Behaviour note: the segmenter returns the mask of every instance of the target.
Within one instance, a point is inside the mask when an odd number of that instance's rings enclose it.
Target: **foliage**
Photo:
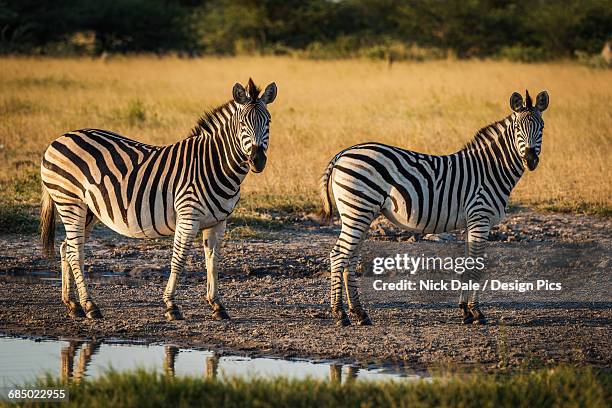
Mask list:
[[[522,46],[516,45],[518,46],[502,47],[498,54],[498,57],[511,61],[522,62],[539,62],[552,59],[552,54],[544,49],[538,47]]]
[[[532,60],[533,50],[538,50],[538,57],[572,57],[577,50],[592,54],[597,53],[612,35],[612,0],[565,0],[554,2],[543,0],[448,0],[399,1],[394,0],[143,0],[0,0],[0,52],[12,53],[59,54],[99,54],[105,52],[149,52],[162,53],[173,51],[195,55],[202,53],[225,55],[260,53],[265,54],[284,54],[296,49],[313,58],[345,57],[359,54],[358,50],[370,48],[368,55],[386,59],[389,54],[372,48],[394,42],[409,47],[413,44],[427,48],[449,50],[459,57],[506,56],[517,59],[517,50],[523,50],[529,54],[520,53],[519,60]]]
[[[612,61],[607,61],[603,56],[599,55],[591,55],[585,52],[581,51],[577,51],[576,56],[579,62],[591,68],[600,68],[598,69],[612,68]]]
[[[0,3],[1,48],[6,52],[21,52],[45,54],[50,53],[71,53],[85,51],[79,44],[81,39],[76,35],[80,33],[94,33],[94,45],[93,50],[97,53],[104,52],[153,51],[159,52],[187,48],[192,44],[188,31],[184,29],[189,10],[178,2],[172,1],[126,0],[117,1],[111,0],[15,0]]]

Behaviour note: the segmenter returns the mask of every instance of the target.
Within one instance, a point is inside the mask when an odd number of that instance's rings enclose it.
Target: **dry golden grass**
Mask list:
[[[444,154],[458,150],[482,127],[509,114],[508,100],[511,92],[529,89],[533,95],[545,88],[550,93],[550,106],[544,116],[546,124],[540,168],[523,178],[513,193],[513,203],[609,213],[611,205],[610,161],[612,150],[612,71],[590,69],[569,63],[527,65],[492,61],[440,61],[420,63],[397,63],[389,70],[384,62],[358,61],[336,61],[326,62],[270,57],[213,58],[190,60],[148,57],[117,58],[111,60],[6,58],[0,60],[0,200],[13,202],[35,201],[39,160],[47,144],[65,131],[85,127],[107,128],[148,143],[161,144],[173,142],[187,135],[202,110],[229,100],[234,82],[245,82],[250,75],[261,87],[274,80],[278,86],[278,99],[269,107],[273,117],[268,167],[263,174],[248,176],[243,191],[265,200],[256,200],[262,205],[315,203],[318,178],[331,156],[342,148],[360,142],[374,140],[432,154]]]

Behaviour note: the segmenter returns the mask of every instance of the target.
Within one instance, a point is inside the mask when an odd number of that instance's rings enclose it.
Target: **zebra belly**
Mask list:
[[[388,198],[385,202],[382,212],[391,222],[405,230],[424,233],[435,233],[448,232],[462,228],[465,228],[465,212],[460,208],[453,208],[449,212],[445,206],[440,212],[436,198],[431,204],[432,209],[431,214],[426,210],[429,203],[425,203],[426,208],[420,209],[418,205],[418,201],[417,197],[411,197],[407,200],[397,189],[392,188]]]
[[[89,208],[102,223],[114,231],[122,235],[133,238],[155,238],[165,236],[173,235],[176,222],[176,216],[173,208],[169,208],[164,212],[163,208],[151,208],[143,207],[140,211],[136,211],[136,207],[134,201],[128,203],[128,208],[123,211],[116,207],[117,203],[113,203],[114,207],[112,213],[108,211],[98,211],[91,197],[94,192],[86,194],[85,201]]]

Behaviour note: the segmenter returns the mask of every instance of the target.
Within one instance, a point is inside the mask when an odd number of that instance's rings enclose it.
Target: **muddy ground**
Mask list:
[[[362,300],[374,324],[368,327],[353,326],[342,328],[335,326],[329,312],[328,254],[339,231],[338,226],[319,226],[308,217],[291,218],[282,229],[261,230],[249,238],[224,241],[220,290],[232,321],[214,321],[204,299],[206,287],[202,249],[197,247],[179,285],[177,299],[185,317],[183,321],[167,322],[163,317],[162,293],[169,269],[171,240],[131,240],[103,228],[97,228],[86,250],[86,268],[90,291],[105,317],[101,320],[69,319],[60,298],[59,263],[51,263],[41,258],[35,236],[0,235],[0,334],[95,338],[99,340],[115,338],[171,343],[186,347],[214,349],[222,353],[339,360],[346,362],[396,364],[418,369],[453,365],[475,365],[491,370],[506,367],[538,366],[563,362],[593,365],[610,369],[612,362],[612,282],[612,221],[608,218],[535,212],[521,208],[512,212],[494,232],[487,252],[491,271],[488,277],[508,282],[546,280],[562,284],[561,291],[499,292],[485,291],[480,297],[489,322],[485,326],[461,325],[456,292],[375,292],[371,288],[372,277],[362,277]],[[364,269],[371,257],[403,253],[431,255],[458,254],[463,248],[462,233],[427,236],[402,233],[383,221],[375,223],[364,251]],[[439,271],[419,278],[441,277]]]

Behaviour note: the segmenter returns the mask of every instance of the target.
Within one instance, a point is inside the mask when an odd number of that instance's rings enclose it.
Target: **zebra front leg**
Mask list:
[[[226,226],[226,222],[222,221],[214,226],[203,231],[203,243],[205,251],[207,276],[207,300],[213,310],[213,318],[217,320],[224,320],[230,318],[220,300],[218,289],[218,260],[220,256],[221,241],[225,231]]]
[[[468,256],[474,259],[483,256],[490,228],[489,220],[485,217],[472,217],[476,219],[468,222],[468,227],[467,248]],[[484,313],[480,310],[479,299],[479,289],[473,289],[472,295],[468,303],[465,302],[465,291],[461,290],[460,303],[460,307],[462,314],[464,324],[486,324],[486,319]],[[464,282],[480,283],[482,276],[482,271],[478,269],[469,269],[464,276]]]
[[[174,301],[178,275],[183,271],[186,259],[187,253],[190,248],[199,228],[198,222],[189,217],[178,217],[174,238],[173,251],[170,276],[163,294],[163,300],[166,306],[166,311],[163,315],[170,321],[183,319],[182,313]]]
[[[69,263],[66,259],[66,241],[63,241],[60,248],[61,262],[62,286],[62,302],[67,306],[69,317],[80,318],[85,317],[85,312],[79,303],[74,300],[72,288],[72,274]]]
[[[473,320],[471,324],[486,324],[486,318],[484,314],[480,308],[479,299],[480,289],[474,289],[470,300],[467,306]],[[472,276],[472,281],[477,283],[481,283],[482,279],[482,270],[472,270],[471,274]],[[486,245],[486,242],[481,242],[475,245]],[[484,252],[480,252],[480,255],[474,256],[474,258],[482,256]]]

